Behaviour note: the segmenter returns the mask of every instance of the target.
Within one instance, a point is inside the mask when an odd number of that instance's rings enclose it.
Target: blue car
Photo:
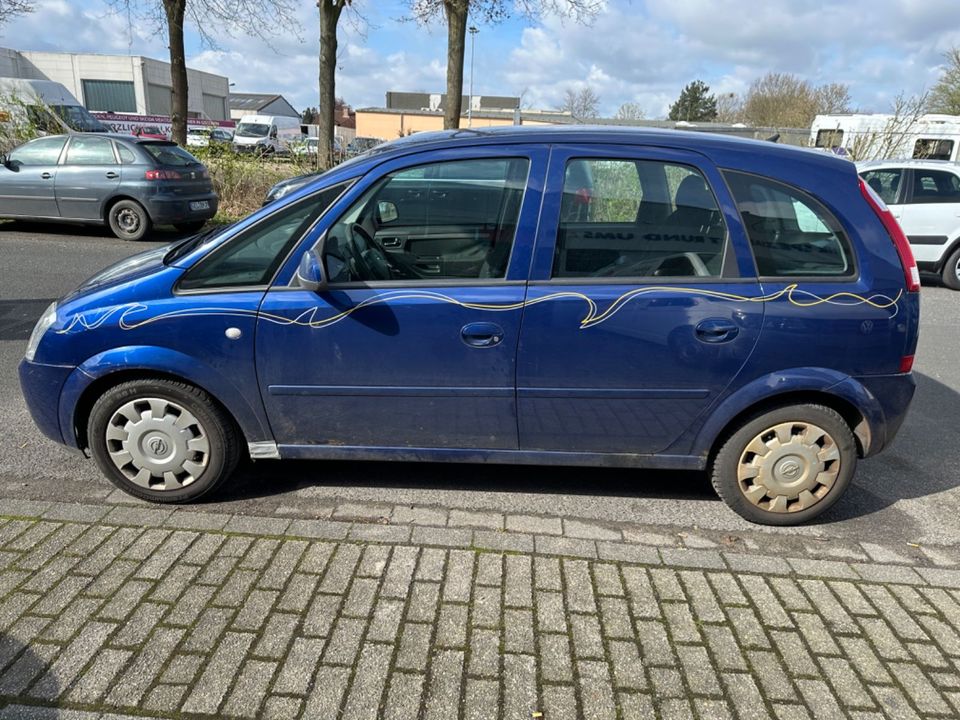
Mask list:
[[[805,150],[698,133],[590,128],[505,128],[420,134],[385,144],[341,165],[231,226],[132,257],[92,278],[44,312],[30,340],[19,374],[29,409],[44,435],[93,457],[111,482],[141,499],[179,503],[198,499],[226,481],[241,457],[442,461],[702,470],[711,473],[715,489],[734,511],[752,522],[783,525],[807,521],[833,506],[850,484],[858,461],[889,446],[904,419],[915,388],[911,372],[918,331],[920,281],[909,245],[890,212],[848,161]]]

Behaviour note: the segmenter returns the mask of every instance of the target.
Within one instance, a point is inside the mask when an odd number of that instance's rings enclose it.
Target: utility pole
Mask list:
[[[468,127],[472,127],[472,109],[473,87],[474,52],[475,44],[475,36],[479,31],[476,26],[470,26],[468,30],[471,36],[471,48],[470,71],[469,97],[468,108]]]

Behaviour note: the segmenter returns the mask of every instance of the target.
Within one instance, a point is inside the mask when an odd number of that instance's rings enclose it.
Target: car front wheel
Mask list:
[[[167,380],[157,379],[121,383],[105,392],[93,406],[88,423],[88,443],[92,454],[104,474],[119,488],[130,494],[148,501],[163,503],[182,503],[195,500],[211,492],[229,476],[237,464],[240,453],[237,432],[230,417],[206,392],[188,384]]]
[[[788,406],[760,414],[746,421],[728,437],[715,457],[712,470],[712,482],[715,490],[731,509],[751,522],[767,525],[793,525],[805,522],[823,513],[838,501],[850,483],[856,469],[857,451],[856,441],[847,422],[833,409],[812,403]]]
[[[948,258],[944,265],[942,272],[942,278],[944,285],[954,290],[960,290],[960,247],[957,247]]]
[[[132,200],[121,200],[111,207],[108,214],[109,227],[116,237],[124,240],[135,241],[144,237],[151,227],[151,220],[145,209],[138,203]]]

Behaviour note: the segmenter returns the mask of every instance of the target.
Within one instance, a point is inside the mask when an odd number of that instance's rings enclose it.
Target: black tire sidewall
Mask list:
[[[960,246],[950,254],[945,263],[941,275],[942,282],[945,286],[953,290],[960,290],[960,278],[957,274],[957,269],[960,264]]]
[[[112,483],[127,493],[148,501],[162,503],[183,503],[195,500],[213,491],[233,470],[237,462],[238,451],[235,432],[222,410],[213,403],[205,392],[189,385],[161,380],[146,380],[122,383],[105,392],[92,407],[88,424],[88,447],[101,470]],[[139,397],[158,397],[176,402],[193,414],[203,427],[210,445],[208,466],[193,483],[179,490],[157,491],[147,489],[133,483],[113,464],[108,453],[105,434],[108,422],[119,407]]]
[[[747,420],[726,439],[713,461],[712,481],[715,490],[731,509],[746,520],[763,525],[784,526],[802,524],[829,510],[843,495],[855,474],[858,456],[856,440],[846,421],[835,411],[824,406],[809,404],[787,406],[759,414]],[[747,444],[757,435],[771,426],[790,421],[805,422],[819,426],[833,437],[841,454],[841,466],[836,482],[826,497],[811,507],[800,511],[789,513],[771,513],[752,504],[739,489],[737,477],[737,468],[741,456]]]
[[[137,202],[130,200],[122,200],[112,205],[108,214],[108,223],[111,230],[115,236],[123,240],[132,241],[136,241],[141,239],[149,232],[151,225],[151,221],[149,216],[145,209]],[[131,209],[138,213],[141,220],[139,233],[134,234],[126,233],[119,226],[117,220],[117,216],[122,209]]]

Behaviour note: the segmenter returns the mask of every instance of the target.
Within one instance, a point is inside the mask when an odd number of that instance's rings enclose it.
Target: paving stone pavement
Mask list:
[[[788,553],[762,554],[751,541],[723,550],[718,537],[671,538],[661,529],[631,531],[551,518],[457,516],[464,527],[449,527],[453,514],[409,507],[397,522],[356,522],[398,511],[348,508],[328,520],[241,517],[125,506],[0,501],[0,718],[307,718],[386,719],[739,718],[944,718],[960,716],[960,573],[947,549],[941,566],[878,546],[849,548],[845,560],[814,557],[793,545]]]

